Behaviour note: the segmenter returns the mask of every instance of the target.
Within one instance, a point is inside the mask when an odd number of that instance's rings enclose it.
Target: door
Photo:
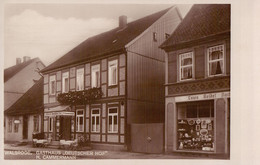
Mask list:
[[[28,116],[23,116],[23,139],[28,139]]]
[[[152,153],[162,153],[163,151],[163,129],[164,131],[163,125],[164,127],[163,123],[151,123],[149,124],[131,124],[131,144],[132,150],[133,152]]]
[[[71,117],[67,116],[62,116],[60,120],[61,125],[60,129],[61,139],[70,140],[71,138]]]

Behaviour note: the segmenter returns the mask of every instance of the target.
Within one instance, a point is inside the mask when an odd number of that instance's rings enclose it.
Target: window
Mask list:
[[[33,118],[33,131],[35,132],[39,132],[39,116],[37,115],[36,114]]]
[[[188,80],[193,78],[193,52],[187,52],[189,53],[180,54],[179,57],[179,63],[180,69],[179,67],[180,73],[180,81],[184,80]]]
[[[77,75],[76,73],[77,79],[76,77],[77,83],[76,90],[79,91],[84,89],[84,68],[79,68],[81,69],[77,69]]]
[[[92,75],[91,79],[92,85],[91,83],[92,88],[95,87],[100,87],[100,65],[95,65],[91,67],[91,71]]]
[[[116,108],[109,108],[108,111],[108,132],[113,133],[117,133],[118,131],[118,109]]]
[[[170,34],[166,33],[165,34],[165,39],[168,39],[170,36]]]
[[[8,122],[8,132],[12,132],[12,119],[9,119]]]
[[[50,89],[50,95],[55,95],[56,89],[56,77],[57,76],[54,75],[50,76],[50,85],[49,83]]]
[[[117,85],[118,73],[117,64],[117,60],[112,60],[114,61],[109,61],[109,86],[116,85]]]
[[[208,56],[208,75],[211,76],[220,75],[224,74],[224,45],[220,45],[216,46],[208,48],[207,52]]]
[[[181,103],[177,104],[177,110],[178,118],[177,123],[178,121],[177,128],[177,149],[179,150],[202,151],[207,151],[211,152],[215,150],[214,145],[214,137],[215,139],[214,132],[214,102],[215,101],[212,100],[208,101],[199,101],[195,102]]]
[[[18,132],[19,124],[15,123],[14,126],[14,132],[18,133],[16,132]]]
[[[91,131],[94,132],[100,132],[100,109],[92,109],[91,114]]]
[[[69,90],[69,72],[66,72],[62,74],[62,91],[63,93],[67,93]]]
[[[53,121],[54,119],[50,117],[49,120],[49,132],[53,132]]]
[[[157,42],[157,33],[155,32],[153,32],[153,41]]]
[[[82,110],[77,110],[76,113],[76,131],[79,132],[83,132],[84,130],[84,119],[83,121],[84,117],[84,111]]]

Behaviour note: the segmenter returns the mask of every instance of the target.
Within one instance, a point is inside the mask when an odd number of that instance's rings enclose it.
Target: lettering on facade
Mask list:
[[[226,98],[230,97],[230,92],[220,92],[218,93],[209,93],[205,94],[193,95],[185,96],[175,97],[175,101],[178,102],[191,101],[202,100],[206,100],[220,98]]]

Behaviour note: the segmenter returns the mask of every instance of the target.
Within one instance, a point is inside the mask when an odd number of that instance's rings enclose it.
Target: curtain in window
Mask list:
[[[223,53],[219,50],[211,52],[210,57],[209,55],[210,59],[208,60],[212,61],[214,60],[218,60],[220,61],[210,62],[210,73],[211,75],[222,74],[224,70],[223,59]]]
[[[83,74],[78,74],[77,79],[77,90],[83,90],[83,83],[84,81]]]

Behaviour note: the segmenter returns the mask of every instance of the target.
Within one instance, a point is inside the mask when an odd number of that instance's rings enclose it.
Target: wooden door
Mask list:
[[[23,139],[28,139],[28,116],[23,116]]]
[[[71,138],[71,117],[64,116],[62,117],[61,117],[60,121],[61,125],[60,129],[61,139],[70,140]]]

